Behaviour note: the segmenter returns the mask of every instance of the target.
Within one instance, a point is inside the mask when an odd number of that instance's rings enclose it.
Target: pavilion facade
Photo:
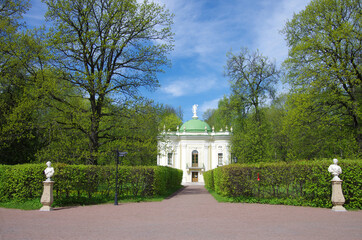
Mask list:
[[[183,170],[183,183],[197,182],[202,183],[204,182],[203,173],[219,166],[227,165],[231,163],[230,144],[232,129],[229,130],[227,127],[216,132],[213,126],[213,129],[205,122],[198,119],[196,112],[197,105],[194,105],[194,115],[192,119],[184,123],[180,128],[178,126],[176,132],[166,131],[166,129],[159,135],[158,148],[158,153],[159,151],[157,162],[159,166],[167,166]]]

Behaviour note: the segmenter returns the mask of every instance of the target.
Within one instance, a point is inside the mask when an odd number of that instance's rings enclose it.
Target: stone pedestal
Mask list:
[[[341,212],[345,212],[346,210],[343,206],[344,202],[345,204],[345,199],[343,195],[342,188],[342,180],[332,180],[332,195],[331,200],[333,205],[332,210],[335,211]]]
[[[43,207],[39,210],[42,211],[51,211],[53,210],[51,206],[53,202],[53,189],[54,181],[44,181],[43,184],[44,184],[44,188],[43,193],[41,198],[41,202],[43,205]]]

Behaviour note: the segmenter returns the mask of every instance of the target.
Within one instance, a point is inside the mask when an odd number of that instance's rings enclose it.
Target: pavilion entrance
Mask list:
[[[198,172],[192,172],[192,182],[198,182]]]

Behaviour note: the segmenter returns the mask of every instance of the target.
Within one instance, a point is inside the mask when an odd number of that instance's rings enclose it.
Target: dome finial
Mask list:
[[[192,109],[193,113],[194,114],[192,118],[194,119],[198,119],[197,112],[198,105],[196,104],[194,104]]]

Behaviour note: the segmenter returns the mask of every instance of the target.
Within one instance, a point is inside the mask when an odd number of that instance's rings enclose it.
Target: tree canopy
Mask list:
[[[288,57],[283,64],[283,75],[288,91],[274,97],[277,81],[280,75],[274,64],[269,62],[257,51],[250,54],[249,50],[243,49],[239,55],[228,53],[227,58],[226,75],[230,81],[231,94],[219,101],[218,109],[210,110],[206,120],[216,124],[228,122],[233,126],[232,149],[234,156],[238,157],[240,162],[279,161],[278,160],[288,161],[300,159],[329,158],[335,157],[344,158],[353,158],[361,156],[361,118],[362,114],[361,49],[362,38],[361,19],[361,3],[357,0],[314,0],[302,11],[294,15],[292,19],[288,20],[282,32],[285,36],[289,51]]]
[[[268,57],[263,56],[258,50],[252,53],[246,48],[244,48],[236,55],[230,52],[227,56],[226,76],[229,77],[231,86],[232,94],[238,97],[243,104],[244,107],[248,109],[253,108],[256,114],[257,121],[260,121],[259,109],[268,97],[274,98],[275,94],[275,86],[278,81],[279,70],[278,72],[275,62],[270,61]]]
[[[50,29],[41,28],[29,30],[21,18],[30,6],[27,0],[5,0],[0,3],[0,163],[13,164],[49,160],[57,162],[85,164],[108,164],[114,157],[114,151],[118,149],[129,153],[121,162],[128,165],[156,165],[157,147],[157,136],[163,129],[175,131],[182,121],[182,111],[167,105],[161,105],[142,97],[139,90],[144,87],[150,91],[159,86],[157,75],[170,65],[168,55],[173,47],[173,35],[171,28],[173,15],[164,7],[154,2],[130,0],[44,0],[48,7],[46,18],[54,26]],[[258,51],[252,51],[244,48],[238,53],[227,52],[225,75],[230,83],[230,95],[226,95],[219,101],[217,109],[208,110],[203,117],[209,124],[217,129],[233,127],[232,155],[238,157],[240,162],[251,162],[323,158],[328,157],[357,158],[361,156],[362,79],[361,74],[361,3],[357,0],[314,0],[287,22],[283,31],[290,52],[280,71],[275,63]],[[286,92],[276,94],[279,79],[282,75],[288,87]]]
[[[362,12],[360,0],[314,0],[302,11],[294,16],[286,25],[283,31],[290,49],[288,58],[285,62],[287,74],[287,81],[291,87],[293,92],[306,100],[299,104],[304,104],[308,101],[312,105],[303,107],[297,104],[297,107],[304,108],[305,116],[312,119],[311,115],[318,114],[317,121],[321,121],[330,126],[338,126],[344,129],[350,128],[353,132],[361,150],[362,147],[361,119],[362,87],[362,68],[361,64],[362,40],[361,16]],[[304,119],[303,115],[297,117]]]
[[[89,102],[88,109],[79,109],[78,105],[74,105],[62,98],[58,100],[68,109],[88,114],[89,121],[83,124],[65,121],[60,123],[65,126],[75,128],[87,136],[89,141],[89,159],[91,163],[97,164],[97,155],[100,145],[107,143],[110,127],[102,128],[102,122],[113,113],[104,111],[109,98],[124,102],[137,96],[140,87],[155,88],[158,84],[156,73],[162,71],[162,67],[168,64],[167,55],[172,48],[172,34],[171,30],[172,16],[165,8],[155,3],[150,3],[146,1],[142,3],[132,0],[127,1],[111,0],[49,0],[45,1],[48,6],[47,19],[53,22],[54,27],[49,34],[49,43],[54,56],[52,64],[60,73],[58,77],[60,81],[65,81],[78,88],[82,91],[83,98]]]
[[[25,23],[22,30],[19,20],[29,6],[26,1],[17,1],[7,0],[1,2],[1,24],[9,28],[1,28],[1,47],[0,102],[1,139],[0,154],[2,163],[14,163],[36,161],[47,159],[69,163],[81,163],[91,164],[106,163],[112,150],[124,146],[127,150],[135,152],[135,164],[156,164],[157,129],[163,119],[157,115],[162,114],[166,119],[169,115],[163,113],[163,107],[141,97],[139,91],[140,87],[152,90],[158,86],[157,74],[170,64],[167,55],[172,49],[173,35],[171,31],[172,15],[164,7],[152,2],[123,1],[83,0],[76,1],[56,0],[43,1],[48,5],[47,20],[52,22],[52,28],[27,30]],[[140,154],[147,155],[151,154],[155,157],[140,161]],[[19,152],[23,152],[25,156],[13,157]]]

